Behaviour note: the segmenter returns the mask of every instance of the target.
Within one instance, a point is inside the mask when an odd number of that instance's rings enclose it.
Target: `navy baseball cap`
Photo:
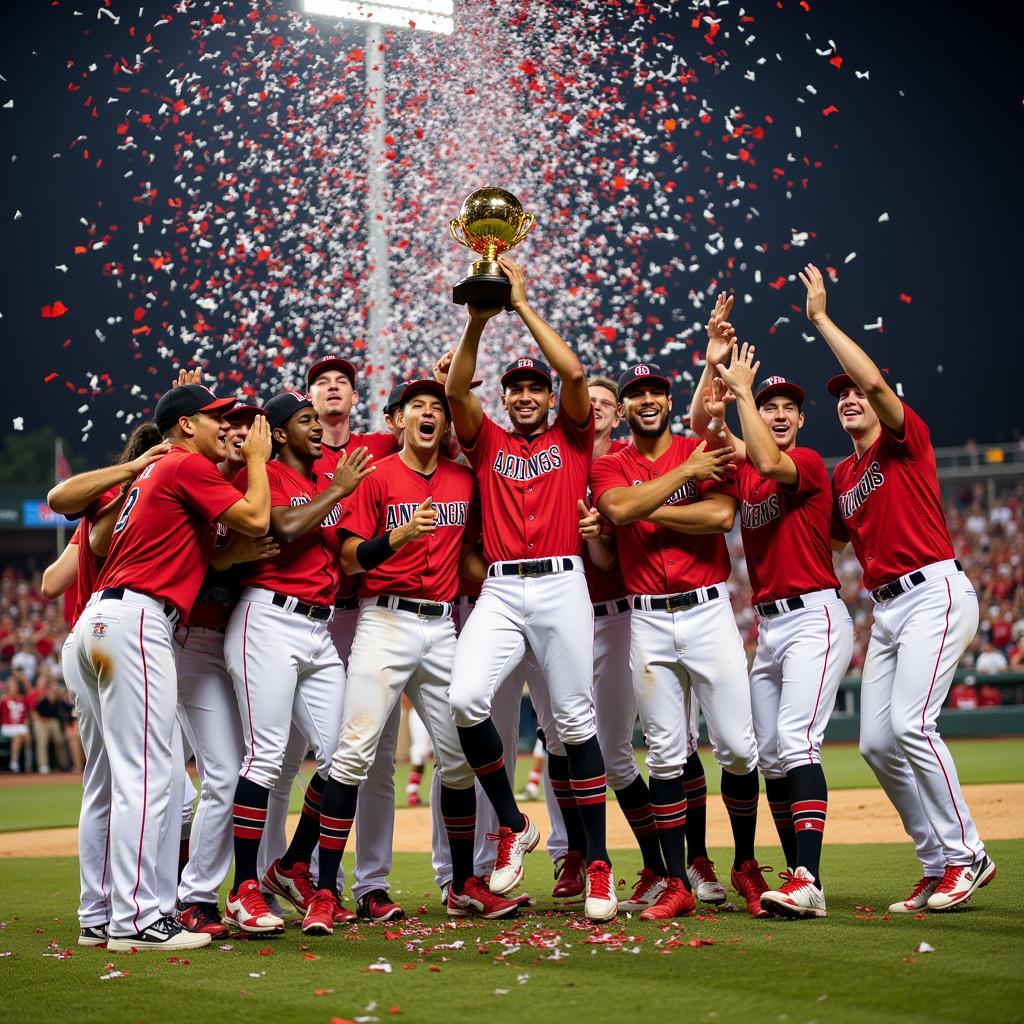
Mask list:
[[[392,388],[390,392],[386,403],[383,408],[384,413],[391,415],[396,407],[401,404],[403,394],[408,382],[402,381]]]
[[[313,404],[309,397],[294,391],[286,391],[271,398],[266,404],[263,411],[271,430],[283,426],[295,413],[304,408],[311,408]]]
[[[850,388],[856,388],[857,385],[849,375],[845,373],[840,373],[830,378],[826,383],[826,387],[830,394],[838,400],[843,389]]]
[[[356,375],[355,367],[350,361],[338,356],[323,358],[312,365],[307,372],[307,387],[312,387],[313,383],[321,374],[332,370],[341,371],[349,380],[354,387]]]
[[[159,399],[154,412],[154,420],[162,435],[177,423],[181,416],[189,417],[201,412],[222,414],[237,403],[234,397],[218,399],[205,385],[191,384],[172,388]]]
[[[532,376],[539,377],[550,387],[552,383],[552,374],[546,363],[533,357],[521,357],[512,361],[507,367],[501,377],[501,384],[504,389],[510,380],[518,376]]]
[[[763,402],[773,396],[781,394],[793,399],[799,407],[802,407],[805,397],[805,390],[797,384],[781,376],[771,376],[762,381],[754,393],[755,406],[759,408]]]
[[[415,394],[428,393],[433,395],[441,400],[447,420],[451,419],[450,409],[445,391],[445,386],[433,378],[423,378],[402,382],[399,400],[395,405],[402,405],[411,399]],[[400,390],[396,388],[392,392]]]
[[[662,383],[667,393],[671,391],[671,382],[657,363],[640,363],[626,369],[619,377],[617,394],[620,401],[626,391],[634,382],[641,382],[648,383],[653,381]]]
[[[232,422],[242,422],[247,421],[250,423],[259,415],[263,415],[263,409],[258,406],[240,402],[232,408],[227,410],[224,414],[224,418]]]

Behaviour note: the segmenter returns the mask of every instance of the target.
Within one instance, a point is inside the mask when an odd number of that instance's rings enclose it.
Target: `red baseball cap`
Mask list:
[[[856,388],[858,386],[849,375],[844,372],[833,376],[826,381],[826,387],[830,394],[838,400],[843,389],[850,388]]]
[[[355,366],[348,360],[338,356],[324,358],[313,364],[307,372],[307,387],[311,388],[314,382],[321,374],[333,370],[342,372],[354,387],[356,375]]]
[[[779,394],[783,394],[793,399],[799,407],[802,407],[805,397],[805,391],[801,386],[781,376],[771,376],[762,381],[754,394],[755,406],[760,408],[761,404],[769,398]]]

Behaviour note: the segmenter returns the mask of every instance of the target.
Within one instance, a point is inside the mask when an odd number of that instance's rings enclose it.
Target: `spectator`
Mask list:
[[[59,715],[64,733],[67,748],[75,773],[82,773],[84,766],[84,752],[79,732],[76,703],[74,699],[65,687],[61,686],[58,690],[59,694]]]
[[[1002,691],[991,683],[984,680],[983,679],[978,689],[978,694],[979,706],[984,708],[1001,706],[1002,700]]]
[[[47,774],[51,771],[50,764],[49,750],[51,742],[61,764],[62,770],[67,770],[69,766],[63,725],[61,719],[61,698],[57,684],[50,678],[41,674],[40,679],[41,683],[35,691],[37,695],[32,712],[32,725],[35,741],[37,769],[40,774]]]
[[[969,674],[951,688],[947,706],[960,710],[973,710],[979,708],[979,696],[975,677]]]
[[[1006,671],[1009,666],[1008,660],[1003,652],[997,649],[991,641],[986,641],[983,645],[982,652],[975,661],[975,670],[980,675],[994,675]]]
[[[21,672],[31,684],[35,679],[39,661],[39,657],[31,642],[26,641],[21,644],[18,650],[11,659],[11,666],[13,670]]]
[[[10,768],[11,772],[21,772],[20,758],[22,749],[29,734],[28,719],[28,706],[17,678],[13,676],[8,679],[5,695],[0,700],[0,735],[11,740]]]

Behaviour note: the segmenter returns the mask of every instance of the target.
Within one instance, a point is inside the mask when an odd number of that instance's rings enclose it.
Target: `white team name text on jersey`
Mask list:
[[[750,529],[755,529],[780,518],[781,514],[779,499],[777,494],[773,494],[763,501],[756,503],[750,503],[745,500],[741,502],[741,526]]]
[[[499,450],[492,466],[493,471],[511,480],[525,481],[556,470],[562,467],[562,458],[558,444],[552,444],[547,448],[537,452],[527,459],[513,454],[506,454],[504,450]]]
[[[462,501],[452,501],[450,502],[434,502],[432,506],[437,512],[436,527],[450,526],[465,526],[470,503]],[[408,503],[389,504],[386,509],[386,522],[385,529],[389,531],[410,522],[419,505],[413,501]]]
[[[872,493],[883,485],[885,481],[879,462],[875,461],[868,466],[859,482],[853,487],[838,496],[838,502],[841,514],[844,519],[850,518],[865,502]]]
[[[684,484],[666,499],[663,505],[674,505],[683,501],[690,500],[696,500],[698,496],[696,482],[691,480]],[[639,486],[647,481],[633,479],[633,486]]]

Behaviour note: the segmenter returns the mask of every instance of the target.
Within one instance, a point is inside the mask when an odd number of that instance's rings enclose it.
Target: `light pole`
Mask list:
[[[367,284],[366,367],[361,389],[366,397],[373,425],[382,426],[382,408],[392,384],[392,355],[389,329],[390,297],[389,248],[386,216],[388,208],[385,170],[386,136],[386,83],[382,49],[385,26],[446,34],[453,32],[453,0],[384,0],[380,2],[353,2],[349,0],[303,0],[306,14],[363,22],[365,26],[365,79],[369,125],[366,172],[367,186],[366,234],[370,272]]]

